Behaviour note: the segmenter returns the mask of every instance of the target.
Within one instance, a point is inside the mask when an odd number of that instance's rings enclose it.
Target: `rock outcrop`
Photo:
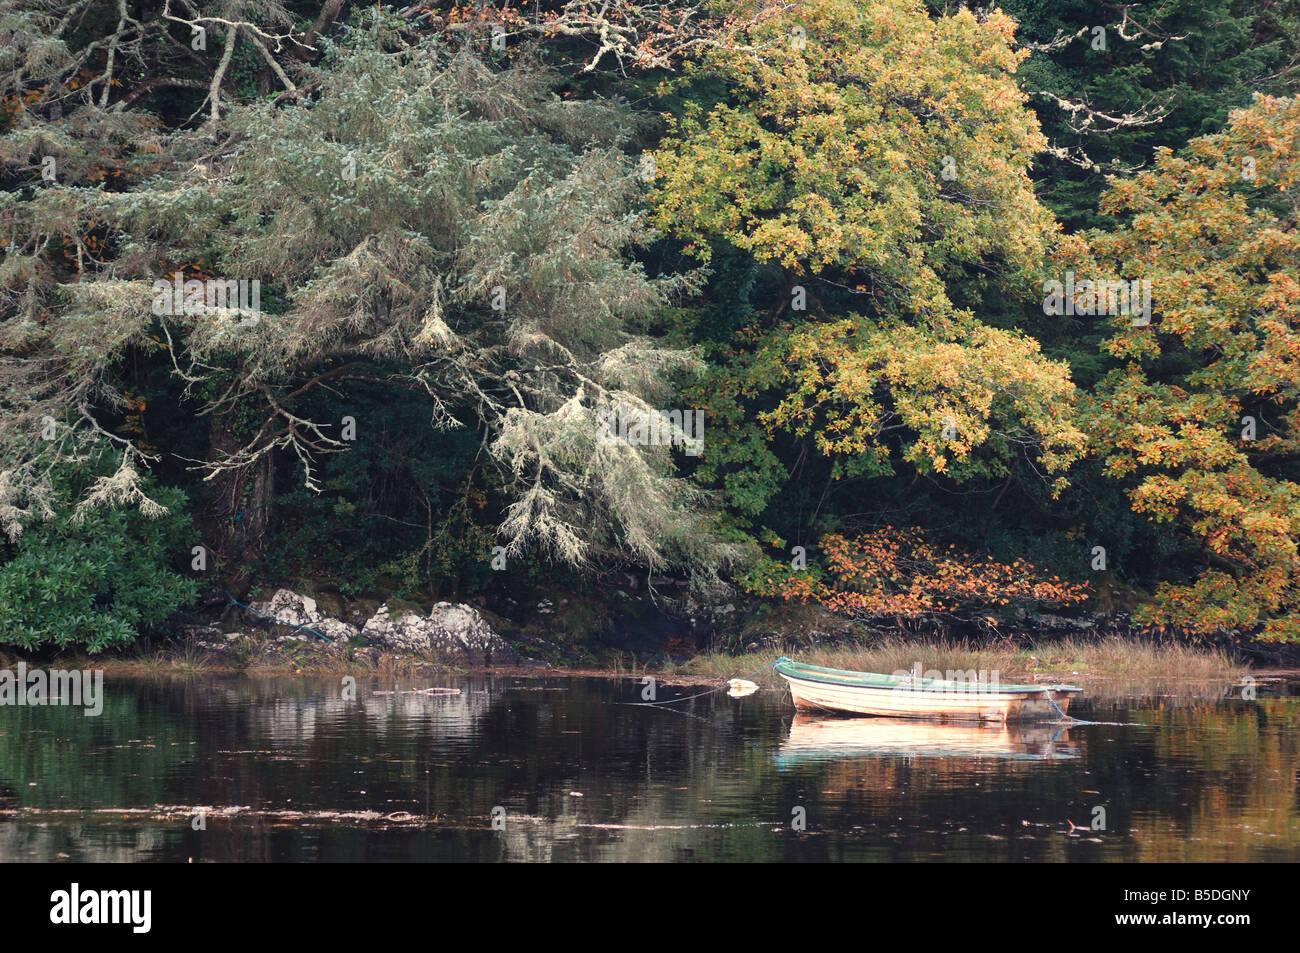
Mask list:
[[[434,655],[441,659],[472,665],[515,664],[521,661],[518,653],[491,628],[475,609],[467,605],[442,602],[435,605],[428,617],[407,609],[392,614],[386,604],[367,621],[360,635],[368,642],[395,650]]]
[[[307,642],[320,643],[309,629],[330,639],[333,645],[322,647],[334,652],[351,644],[356,651],[408,653],[415,656],[469,666],[485,666],[524,663],[518,652],[495,632],[475,608],[464,604],[438,603],[426,617],[421,607],[408,603],[379,604],[363,621],[364,606],[361,602],[344,607],[344,613],[360,626],[323,614],[314,598],[280,588],[268,600],[251,602],[242,616],[264,627],[275,622],[291,628],[278,631],[275,643]],[[239,640],[237,635],[224,635],[212,627],[197,627],[191,638],[207,647]],[[366,643],[364,650],[357,647],[358,638]]]
[[[317,607],[316,601],[310,597],[297,594],[287,589],[278,589],[268,602],[254,602],[249,604],[263,622],[267,621],[266,616],[286,625],[302,627],[294,629],[291,637],[313,640],[313,635],[304,629],[313,629],[335,643],[344,643],[362,633],[358,627],[323,615]]]

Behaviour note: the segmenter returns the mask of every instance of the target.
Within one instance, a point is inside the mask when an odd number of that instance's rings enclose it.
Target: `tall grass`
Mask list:
[[[1247,670],[1217,648],[1111,637],[1095,641],[1068,639],[1031,646],[976,646],[962,641],[948,640],[913,642],[894,637],[869,646],[853,645],[809,648],[793,654],[798,662],[834,668],[889,673],[901,670],[911,671],[918,661],[923,671],[996,670],[1001,681],[1032,680],[1043,675],[1054,679],[1099,677],[1145,679],[1213,680],[1233,677]],[[774,660],[775,651],[737,655],[709,654],[695,657],[680,667],[679,674],[721,679],[744,675]],[[769,669],[752,679],[763,685],[776,685],[779,679]]]

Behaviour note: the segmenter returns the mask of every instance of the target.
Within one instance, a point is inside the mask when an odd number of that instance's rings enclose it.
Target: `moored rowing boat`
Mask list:
[[[782,656],[775,664],[775,670],[789,685],[795,705],[800,709],[869,715],[987,721],[1046,720],[1065,716],[1072,696],[1082,690],[1070,685],[1004,685],[996,681],[974,681],[921,678],[909,673],[883,674],[834,669],[801,664]]]

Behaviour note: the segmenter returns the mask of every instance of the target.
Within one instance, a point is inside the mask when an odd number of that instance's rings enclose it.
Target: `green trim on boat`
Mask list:
[[[784,656],[776,660],[773,666],[778,673],[794,677],[823,676],[810,678],[810,680],[826,683],[887,689],[917,689],[949,692],[967,686],[984,684],[941,679],[919,678],[899,678],[893,675],[837,669],[798,663]],[[1000,693],[1040,693],[1046,690],[1061,692],[1082,692],[1081,688],[1070,685],[1047,684],[1039,685],[998,683],[996,691]]]

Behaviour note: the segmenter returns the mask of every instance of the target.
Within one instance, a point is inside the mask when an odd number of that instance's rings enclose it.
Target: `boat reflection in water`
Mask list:
[[[1078,758],[1078,751],[1068,740],[1068,726],[1006,723],[980,724],[942,724],[890,718],[860,718],[798,714],[794,718],[788,736],[781,746],[777,759],[779,764],[862,756],[956,758],[978,757],[1017,760],[1064,760]]]

